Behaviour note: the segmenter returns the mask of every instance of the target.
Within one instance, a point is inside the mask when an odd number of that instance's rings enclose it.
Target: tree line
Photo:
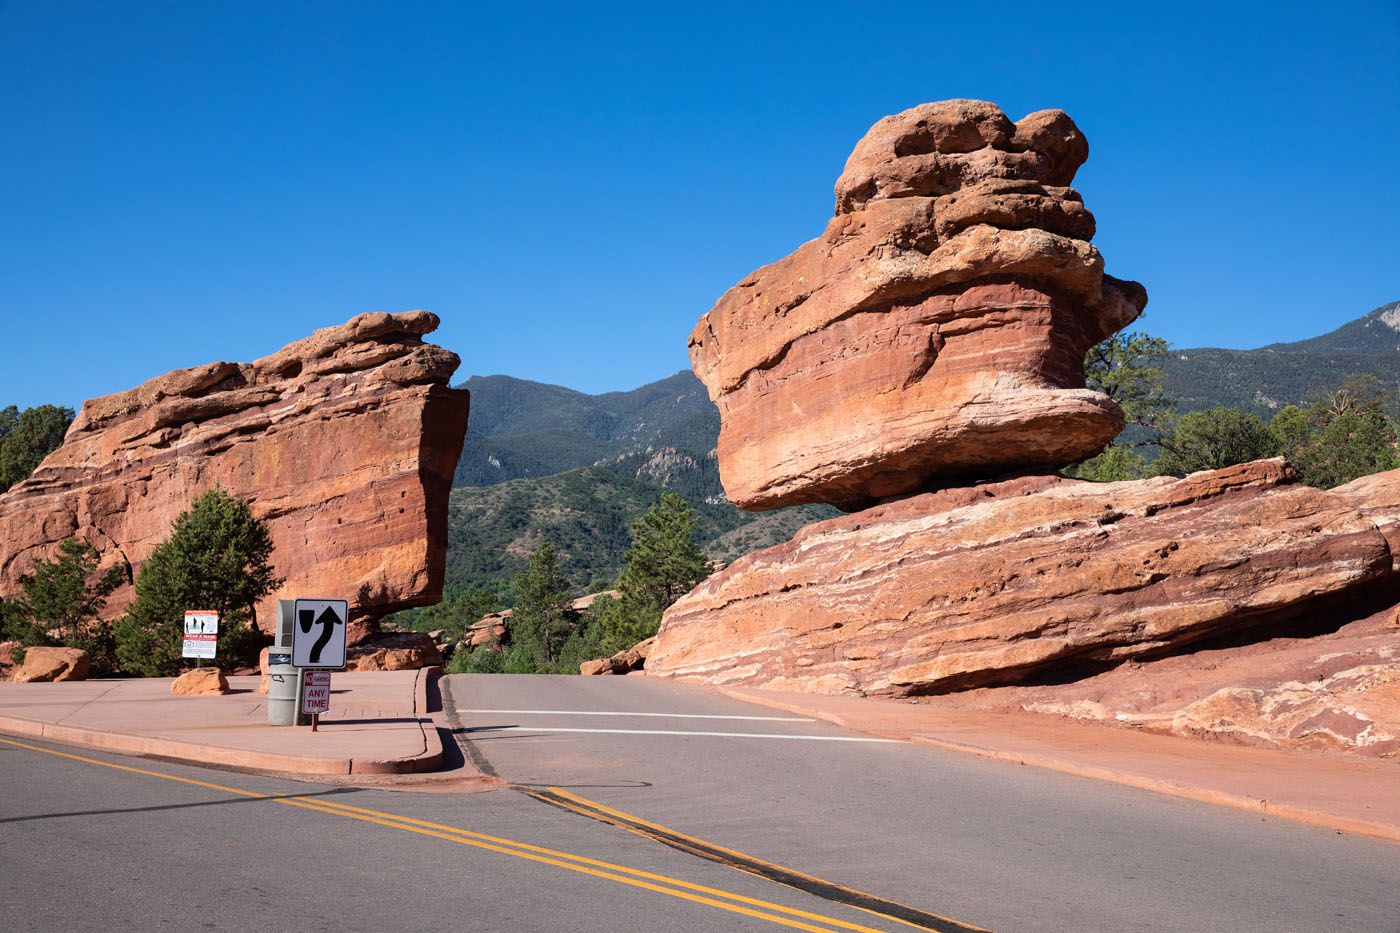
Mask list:
[[[1161,363],[1171,350],[1163,339],[1140,333],[1125,333],[1109,338],[1090,350],[1086,358],[1086,384],[1112,397],[1124,411],[1128,427],[1104,452],[1065,471],[1070,475],[1096,481],[1122,481],[1157,475],[1181,475],[1277,456],[1287,457],[1305,484],[1328,489],[1363,476],[1400,466],[1400,395],[1384,388],[1374,374],[1355,374],[1330,391],[1317,393],[1303,405],[1287,405],[1275,410],[1267,422],[1257,414],[1228,406],[1181,413],[1163,390],[1165,378]]]
[[[51,405],[42,405],[21,410],[11,405],[0,410],[0,492],[6,491],[28,477],[46,456],[62,444],[65,435],[74,418],[73,409]]]
[[[656,634],[665,609],[709,575],[708,560],[696,541],[697,517],[689,503],[677,493],[664,492],[656,503],[630,526],[630,539],[619,576],[607,592],[580,613],[572,608],[575,597],[562,567],[562,556],[552,541],[544,541],[531,555],[525,569],[501,592],[482,588],[470,590],[406,618],[414,628],[424,631],[443,630],[448,641],[461,644],[449,662],[452,673],[577,673],[582,661],[614,654]],[[490,638],[473,648],[468,642],[472,624],[508,604],[510,609],[505,639]]]

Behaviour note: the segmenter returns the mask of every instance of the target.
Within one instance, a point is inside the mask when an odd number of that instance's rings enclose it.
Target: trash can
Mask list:
[[[268,652],[269,687],[267,704],[268,720],[269,725],[291,726],[298,724],[298,669],[292,666],[290,648],[282,649],[275,647]]]

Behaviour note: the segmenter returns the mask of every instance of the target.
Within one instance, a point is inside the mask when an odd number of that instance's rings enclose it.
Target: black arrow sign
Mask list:
[[[303,634],[309,633],[315,625],[323,626],[321,633],[312,645],[309,657],[310,663],[315,664],[320,662],[321,652],[331,639],[334,626],[344,623],[331,607],[326,607],[317,618],[314,609],[298,609],[298,620],[300,629]]]

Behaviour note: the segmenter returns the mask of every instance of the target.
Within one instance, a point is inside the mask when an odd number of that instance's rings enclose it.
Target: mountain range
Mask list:
[[[1290,343],[1277,343],[1251,350],[1204,348],[1174,350],[1166,365],[1166,393],[1184,412],[1223,405],[1237,407],[1265,415],[1287,404],[1306,404],[1314,394],[1334,388],[1349,376],[1365,373],[1374,374],[1385,387],[1400,387],[1400,302],[1392,302],[1321,336]]]
[[[629,539],[629,526],[667,490],[682,494],[697,511],[697,540],[712,558],[724,561],[787,539],[802,525],[838,513],[826,506],[805,506],[757,515],[741,511],[725,500],[714,455],[720,419],[702,384],[691,372],[683,371],[631,391],[592,395],[561,387],[500,375],[471,377],[462,385],[471,391],[471,424],[454,480],[449,519],[448,593],[481,586],[500,588],[524,567],[529,555],[546,539],[560,550],[564,570],[579,592],[604,588],[616,580]],[[1395,301],[1320,337],[1248,350],[1205,348],[1175,349],[1165,364],[1167,393],[1182,411],[1225,405],[1268,414],[1286,404],[1302,404],[1354,374],[1373,372],[1387,388],[1400,387],[1400,303]]]

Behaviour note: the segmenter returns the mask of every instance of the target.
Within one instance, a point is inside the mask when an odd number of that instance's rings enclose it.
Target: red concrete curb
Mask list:
[[[441,666],[431,666],[417,670],[415,679],[413,712],[423,736],[424,750],[417,756],[384,760],[348,759],[348,774],[399,774],[422,773],[439,770],[442,766],[444,757],[442,745],[436,727],[427,711],[427,686],[431,679],[440,675],[442,670]]]

